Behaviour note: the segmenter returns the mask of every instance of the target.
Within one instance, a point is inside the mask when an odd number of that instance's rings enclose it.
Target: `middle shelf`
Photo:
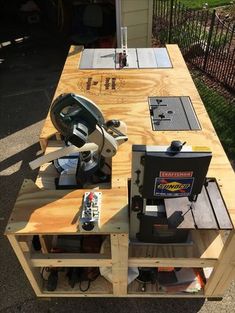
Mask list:
[[[129,260],[128,262],[129,266],[174,266],[191,267],[214,266],[216,261],[219,257],[229,232],[228,231],[214,230],[191,230],[188,242],[184,243],[158,244],[135,242],[130,242],[129,249]]]
[[[191,230],[188,242],[184,243],[159,244],[155,243],[130,242],[129,244],[128,267],[151,266],[167,266],[190,267],[197,267],[214,266],[224,246],[225,241],[228,234],[224,231],[212,230]],[[74,266],[105,266],[107,267],[112,266],[112,258],[110,236],[102,236],[103,239],[106,238],[105,250],[101,252],[98,251],[89,253],[80,253],[80,251],[54,251],[52,248],[52,242],[56,236],[48,235],[39,235],[42,248],[40,251],[36,251],[29,246],[31,263],[33,267]],[[32,236],[19,236],[19,241],[22,247],[27,241],[32,240]]]

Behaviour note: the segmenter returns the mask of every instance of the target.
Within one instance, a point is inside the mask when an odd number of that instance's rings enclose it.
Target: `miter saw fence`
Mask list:
[[[53,103],[51,108],[50,115],[53,124],[62,136],[67,145],[73,145],[79,148],[88,143],[95,143],[98,147],[98,151],[86,151],[64,157],[54,161],[54,165],[60,173],[60,177],[57,181],[57,188],[69,188],[74,187],[83,188],[87,188],[91,185],[101,183],[110,183],[111,177],[111,157],[115,155],[119,145],[127,140],[125,123],[118,120],[110,120],[106,122],[99,108],[90,100],[82,96],[70,93],[60,95]]]

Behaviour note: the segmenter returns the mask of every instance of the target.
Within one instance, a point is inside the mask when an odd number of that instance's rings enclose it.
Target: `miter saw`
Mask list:
[[[110,181],[111,171],[110,162],[112,157],[116,154],[119,145],[128,140],[126,133],[126,124],[118,120],[110,120],[106,121],[98,107],[90,100],[80,95],[69,93],[60,95],[52,104],[50,112],[51,121],[60,134],[65,143],[65,147],[61,150],[50,153],[30,163],[31,168],[35,168],[49,161],[53,161],[56,168],[60,173],[60,177],[57,181],[57,188],[88,188],[92,185]]]

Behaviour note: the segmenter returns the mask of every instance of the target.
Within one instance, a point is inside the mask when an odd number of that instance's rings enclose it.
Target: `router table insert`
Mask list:
[[[170,131],[179,130],[200,130],[201,128],[191,102],[190,97],[149,97],[149,107],[152,125],[153,130],[172,130]]]

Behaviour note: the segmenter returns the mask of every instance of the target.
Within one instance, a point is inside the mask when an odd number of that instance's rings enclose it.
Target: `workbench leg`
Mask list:
[[[235,232],[233,229],[230,233],[225,243],[218,260],[216,265],[205,287],[205,297],[219,297],[223,296],[226,290],[229,286],[235,277]]]
[[[39,235],[39,238],[41,246],[42,253],[47,254],[45,253],[50,253],[52,248],[52,246],[53,236]]]
[[[40,276],[40,273],[38,268],[34,268],[30,266],[30,262],[29,251],[24,253],[21,248],[20,244],[17,239],[16,236],[12,235],[7,235],[7,237],[19,261],[27,277],[31,284],[31,285],[35,292],[37,296],[41,296],[42,292],[41,290],[42,280]],[[27,244],[26,241],[25,244]]]
[[[127,294],[128,271],[128,244],[129,246],[128,238],[128,234],[111,234],[111,244],[112,266],[112,270],[113,290],[113,294],[116,296],[123,296]]]

